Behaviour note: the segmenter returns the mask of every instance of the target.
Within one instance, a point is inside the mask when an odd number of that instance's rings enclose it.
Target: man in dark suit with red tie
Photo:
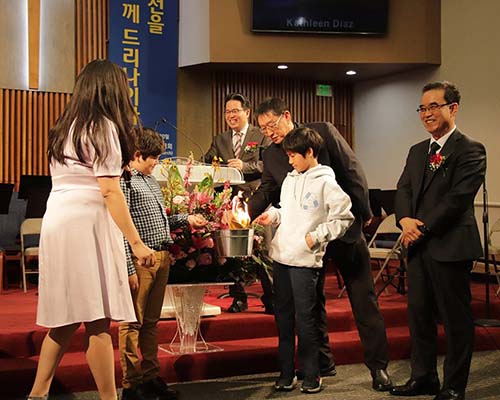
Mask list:
[[[421,102],[417,110],[425,129],[431,134],[431,138],[417,144],[410,149],[403,172],[398,182],[395,204],[397,220],[403,231],[403,244],[408,248],[408,312],[412,347],[411,356],[411,376],[407,383],[393,388],[390,394],[400,396],[436,395],[433,400],[464,399],[473,349],[474,326],[471,308],[470,273],[474,260],[482,256],[482,247],[474,213],[474,199],[485,177],[486,169],[486,153],[483,145],[460,132],[455,125],[455,118],[459,108],[460,94],[455,85],[447,81],[430,83],[423,88]],[[442,388],[439,382],[436,363],[437,351],[437,316],[444,325],[447,345]]]

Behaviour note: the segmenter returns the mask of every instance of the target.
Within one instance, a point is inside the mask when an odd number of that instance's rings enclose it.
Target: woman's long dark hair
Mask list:
[[[94,60],[85,66],[77,78],[71,99],[61,116],[49,132],[48,155],[50,160],[55,160],[63,164],[65,163],[64,150],[65,142],[70,132],[71,125],[74,123],[72,142],[79,160],[84,163],[84,144],[82,139],[86,134],[95,150],[97,164],[102,164],[108,155],[109,141],[107,123],[106,119],[110,120],[116,127],[120,143],[122,158],[122,166],[128,165],[136,148],[136,138],[133,126],[134,118],[138,118],[131,102],[126,74],[119,66],[107,60]]]

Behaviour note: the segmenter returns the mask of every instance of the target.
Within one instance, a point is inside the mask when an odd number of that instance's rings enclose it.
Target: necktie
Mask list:
[[[437,142],[433,142],[430,147],[430,149],[427,157],[424,175],[424,188],[432,176],[433,172],[430,167],[430,163],[431,157],[437,153],[437,152],[441,147]]]
[[[437,142],[433,142],[430,147],[430,149],[427,156],[426,161],[424,172],[424,176],[420,193],[419,197],[421,201],[421,196],[423,196],[424,191],[432,176],[433,172],[430,168],[430,160],[432,156],[436,154],[441,147]],[[422,220],[424,211],[420,208],[421,202],[419,201],[417,205],[416,218]]]
[[[240,132],[235,132],[233,135],[233,147],[235,158],[239,158],[240,152],[241,152],[242,140],[242,133]]]
[[[433,142],[431,145],[429,153],[429,157],[437,153],[437,152],[441,147],[437,142]]]

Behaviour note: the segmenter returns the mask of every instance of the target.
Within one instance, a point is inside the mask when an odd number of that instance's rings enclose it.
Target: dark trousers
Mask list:
[[[273,288],[271,280],[268,273],[263,266],[258,265],[255,267],[263,290],[263,295],[261,298],[263,303],[267,308],[267,306],[272,307],[273,299]],[[247,301],[247,295],[244,286],[244,282],[240,280],[235,280],[233,285],[229,285],[229,295],[237,300]]]
[[[291,377],[295,375],[294,357],[295,353],[295,327],[298,335],[298,358],[306,378],[315,378],[320,375],[318,361],[320,338],[318,304],[317,294],[324,291],[324,268],[293,267],[273,262],[273,280],[275,299],[275,318],[278,330],[279,342],[278,352],[282,376]]]
[[[423,242],[418,250],[408,261],[408,303],[409,323],[412,345],[411,357],[412,377],[417,378],[425,376],[433,379],[438,377],[436,362],[437,354],[437,312],[444,326],[446,339],[446,356],[444,364],[444,377],[443,388],[465,391],[467,383],[473,350],[474,334],[474,323],[471,309],[470,274],[472,263],[468,261],[454,262],[440,262],[433,260]]]
[[[389,361],[388,346],[384,320],[379,310],[373,282],[369,252],[364,238],[360,238],[357,242],[349,243],[338,240],[333,241],[328,244],[324,260],[331,258],[340,272],[345,284],[356,324],[364,350],[365,363],[370,370],[385,369]],[[321,311],[322,329],[326,329],[326,311],[324,307]],[[326,349],[328,342],[322,344],[322,349]],[[322,335],[327,341],[328,335]],[[327,354],[321,357],[326,358]]]

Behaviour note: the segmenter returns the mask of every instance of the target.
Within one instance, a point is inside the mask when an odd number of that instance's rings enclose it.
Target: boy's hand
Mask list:
[[[188,219],[188,223],[194,228],[201,228],[207,225],[208,221],[200,214],[192,214],[194,215],[189,215],[187,219]]]
[[[254,222],[261,225],[268,225],[272,223],[272,221],[270,217],[268,212],[264,212],[255,219]]]
[[[155,252],[147,246],[141,241],[131,244],[131,248],[134,255],[137,259],[137,263],[142,266],[149,267],[154,266],[156,262]]]
[[[305,237],[305,239],[306,243],[309,248],[309,249],[313,249],[313,248],[315,244],[311,237],[311,236],[308,232]]]
[[[134,275],[129,275],[128,278],[130,288],[133,293],[137,292],[139,288],[139,284],[138,277],[136,273],[132,274]]]

